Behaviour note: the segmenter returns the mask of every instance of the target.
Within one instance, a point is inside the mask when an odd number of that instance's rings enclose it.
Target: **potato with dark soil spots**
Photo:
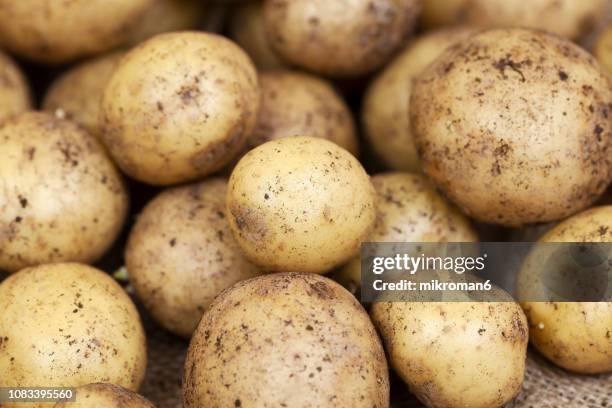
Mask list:
[[[336,283],[324,277],[312,274],[282,273],[263,276],[239,283],[219,296],[205,314],[192,339],[186,359],[183,386],[183,401],[186,408],[209,407],[290,407],[294,408],[327,407],[358,408],[387,408],[389,404],[389,384],[387,363],[380,340],[364,309],[350,293]]]
[[[91,263],[99,259],[115,241],[125,221],[129,200],[122,178],[98,141],[75,124],[44,113],[33,112],[21,114],[4,122],[0,128],[0,178],[2,185],[0,192],[0,270],[14,272],[25,267],[45,263],[68,261]]]
[[[409,105],[413,80],[448,47],[474,33],[474,29],[463,27],[454,27],[435,31],[429,32],[415,39],[372,81],[364,97],[362,112],[362,120],[366,135],[375,153],[389,167],[396,170],[416,171],[421,170],[416,149],[410,128],[409,117],[406,113]]]
[[[205,176],[221,168],[237,155],[255,125],[260,97],[256,71],[248,56],[230,40],[214,34],[198,32],[177,32],[155,36],[127,53],[110,79],[103,96],[102,109],[104,117],[104,141],[119,166],[130,176],[150,184],[165,185],[188,181]]]
[[[368,235],[375,221],[375,192],[369,177],[357,159],[348,152],[332,142],[319,138],[296,136],[270,141],[248,152],[238,163],[231,174],[228,190],[227,203],[230,227],[240,246],[247,257],[267,270],[324,273],[345,262],[357,254],[361,243]]]
[[[290,63],[320,74],[337,77],[353,77],[368,73],[383,65],[412,32],[420,6],[420,0],[265,0],[264,9],[265,23],[269,39],[274,50]]]
[[[75,389],[76,397],[75,401],[57,402],[53,408],[155,408],[154,405],[143,397],[125,388],[116,385],[104,383],[96,383],[82,386]]]
[[[543,32],[520,29],[500,29],[482,32],[448,49],[417,78],[410,102],[410,119],[415,140],[424,170],[447,195],[471,216],[481,221],[509,226],[557,220],[575,213],[589,206],[605,191],[611,177],[612,117],[612,94],[606,75],[588,53],[571,42]]]
[[[20,113],[30,110],[32,107],[29,85],[25,77],[16,63],[6,54],[0,52],[0,121]]]
[[[456,302],[375,302],[371,310],[371,316],[383,339],[390,364],[399,375],[409,386],[412,393],[428,407],[443,408],[488,408],[501,407],[515,397],[521,388],[524,376],[528,335],[528,326],[524,313],[508,294],[496,288],[499,301],[491,302],[460,301]]]
[[[44,110],[54,113],[57,117],[69,119],[79,124],[96,137],[101,137],[103,120],[101,112],[101,106],[102,96],[107,83],[124,53],[117,52],[89,60],[65,72],[53,82],[45,95],[42,105]]]
[[[283,137],[307,135],[327,139],[337,144],[350,152],[354,155],[358,155],[358,141],[356,131],[351,112],[343,99],[328,81],[308,74],[293,71],[275,70],[261,72],[259,77],[262,96],[261,106],[256,127],[247,142],[247,148],[251,149],[267,141]]]
[[[551,285],[544,273],[549,273],[550,267],[543,268],[541,261],[546,260],[557,247],[547,245],[534,249],[519,272],[517,286],[519,299],[528,300],[521,303],[530,322],[530,339],[532,344],[552,362],[568,370],[579,373],[597,373],[612,372],[612,302],[536,302],[531,300],[543,298],[546,293],[550,293]],[[542,243],[565,242],[612,242],[612,206],[600,206],[580,213],[560,223],[541,237],[538,242]],[[596,275],[587,269],[583,273],[588,275],[583,277],[589,285],[597,285],[606,292],[602,294],[604,299],[612,297],[612,290],[606,276],[602,276],[603,280],[600,286],[596,282]],[[577,289],[581,277],[566,283]],[[562,288],[558,281],[560,275],[552,275],[558,288]],[[606,249],[600,246],[596,251]],[[552,254],[558,259],[558,254]]]
[[[136,391],[143,381],[146,365],[146,348],[144,331],[136,308],[121,286],[108,275],[92,267],[74,263],[58,263],[28,268],[12,275],[0,284],[0,373],[0,387],[75,387],[97,382],[112,383]],[[38,408],[49,407],[48,403],[3,403],[4,408]]]
[[[152,5],[154,0],[19,0],[0,0],[0,43],[8,50],[28,59],[47,64],[61,64],[74,59],[107,51],[127,41],[130,26],[143,16],[148,7]]]
[[[244,258],[231,233],[225,213],[227,182],[222,179],[211,179],[201,183],[179,187],[164,191],[147,205],[138,219],[130,235],[125,255],[129,278],[138,296],[156,320],[168,330],[184,337],[190,337],[199,322],[202,315],[215,296],[235,283],[259,275],[259,269]]]

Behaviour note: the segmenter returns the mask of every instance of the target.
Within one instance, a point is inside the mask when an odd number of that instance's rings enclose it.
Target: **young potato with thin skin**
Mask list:
[[[136,308],[121,286],[105,273],[89,266],[75,263],[57,263],[28,268],[12,275],[0,284],[0,373],[0,387],[74,387],[97,382],[111,383],[136,391],[144,378],[146,363],[146,347],[144,331]],[[4,408],[38,408],[49,407],[48,403],[3,403]]]
[[[478,236],[468,220],[464,215],[437,192],[429,180],[418,174],[393,172],[374,175],[371,180],[377,195],[377,218],[373,229],[366,240],[368,242],[478,242]],[[356,257],[338,272],[335,277],[345,285],[353,288],[360,286],[361,278],[360,258]]]
[[[6,54],[0,51],[0,121],[26,111],[31,110],[32,106],[29,86],[25,77],[16,63]]]
[[[225,214],[225,203],[227,183],[224,179],[216,178],[196,184],[166,190],[150,202],[139,217],[129,237],[125,257],[130,280],[138,296],[155,319],[168,330],[189,339],[199,322],[203,312],[220,292],[237,282],[260,274],[259,269],[244,258],[231,233]]]
[[[362,120],[367,138],[378,157],[383,160],[386,165],[395,170],[418,171],[420,166],[416,148],[410,128],[409,117],[406,113],[409,105],[413,79],[417,76],[449,46],[464,39],[474,33],[474,29],[466,27],[453,27],[425,33],[410,43],[371,83],[364,97],[362,112]]]
[[[249,150],[268,141],[288,136],[305,135],[327,139],[337,144],[356,156],[359,149],[356,131],[351,112],[343,99],[336,91],[331,83],[323,79],[304,73],[294,71],[273,70],[260,73],[259,77],[262,99],[256,127],[246,143]]]
[[[555,364],[573,372],[589,374],[612,372],[612,302],[542,302],[526,301],[521,303],[530,322],[530,339],[533,346]],[[553,242],[612,242],[612,206],[600,206],[580,213],[560,223],[541,237],[538,242],[548,243]],[[533,256],[542,258],[540,252],[532,253],[519,273],[517,286],[519,299],[536,299],[542,297],[537,294],[546,289],[542,274],[546,271],[540,267],[535,267],[530,263],[538,261]],[[606,297],[612,296],[609,289]]]
[[[9,119],[0,126],[0,171],[3,187],[0,191],[0,270],[14,272],[25,267],[45,263],[68,261],[91,263],[101,257],[112,244],[123,226],[129,205],[129,198],[121,176],[99,142],[75,124],[42,112],[28,112]]]
[[[609,25],[606,29],[601,32],[597,38],[593,51],[595,57],[599,63],[606,71],[608,75],[612,75],[612,25]]]
[[[121,51],[89,60],[67,71],[52,83],[43,100],[42,107],[45,111],[53,112],[57,117],[69,119],[81,125],[94,136],[100,138],[103,130],[101,108],[102,96],[107,83],[123,55]]]
[[[238,163],[230,176],[227,199],[228,216],[232,233],[248,259],[270,271],[289,271],[324,273],[345,262],[357,254],[361,242],[365,240],[374,224],[376,214],[374,189],[367,174],[357,159],[348,152],[330,141],[319,138],[297,136],[270,141],[248,152]]]
[[[264,21],[263,6],[263,0],[257,0],[238,4],[233,8],[229,23],[230,37],[249,54],[256,66],[261,70],[286,68],[287,64],[277,54],[272,48],[268,39]]]
[[[111,154],[121,168],[132,177],[149,184],[166,185],[184,182],[205,176],[221,168],[239,153],[255,124],[260,98],[256,70],[247,55],[231,41],[218,35],[200,32],[178,32],[158,35],[136,47],[124,56],[109,81],[103,96],[102,109],[104,120],[103,139]]]
[[[139,19],[152,4],[154,0],[74,0],[70,1],[58,0],[0,0],[0,42],[7,49],[23,57],[46,64],[61,64],[77,58],[105,52],[127,41],[129,32],[128,27]]]
[[[312,274],[280,273],[267,275],[240,282],[221,294],[205,314],[190,344],[186,360],[183,387],[183,401],[186,408],[207,407],[290,407],[294,408],[323,407],[385,408],[389,406],[389,383],[387,363],[381,342],[364,309],[354,297],[338,284],[324,277]]]
[[[469,215],[480,221],[508,226],[557,220],[577,212],[589,206],[605,191],[610,179],[612,164],[610,153],[612,146],[611,122],[612,90],[607,85],[607,76],[587,52],[567,40],[542,32],[520,29],[499,29],[478,33],[448,49],[417,78],[410,101],[410,121],[423,168],[443,192]]]
[[[75,388],[76,397],[75,401],[69,402],[59,402],[54,405],[54,408],[149,408],[156,408],[153,404],[140,395],[125,388],[116,385],[104,383],[94,383]]]
[[[366,74],[381,66],[413,31],[420,6],[420,0],[265,0],[264,7],[265,25],[272,48],[284,59],[295,65],[323,75],[337,77],[353,77]]]
[[[499,301],[489,302],[460,301],[456,302],[379,302],[372,304],[371,317],[383,340],[390,364],[398,375],[409,385],[411,391],[426,407],[443,408],[488,408],[501,407],[517,395],[523,382],[528,340],[528,325],[523,311],[504,290],[495,288],[488,296],[499,296]]]

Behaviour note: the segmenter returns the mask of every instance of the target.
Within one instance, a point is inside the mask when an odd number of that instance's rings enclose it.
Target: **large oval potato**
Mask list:
[[[42,106],[45,111],[53,112],[57,117],[69,119],[81,125],[94,136],[100,138],[103,130],[103,123],[101,109],[102,96],[108,81],[124,53],[117,52],[89,60],[65,72],[53,82],[45,95]]]
[[[541,251],[547,251],[546,247],[536,253],[532,253],[519,273],[517,286],[520,299],[528,299],[522,304],[530,323],[530,341],[543,355],[556,364],[568,370],[580,373],[600,373],[612,371],[612,302],[543,302],[529,301],[541,298],[538,294],[546,284],[542,275],[546,270],[540,267],[530,267],[530,262],[538,261],[533,257],[542,258]],[[612,206],[601,206],[582,212],[560,223],[537,240],[542,243],[563,242],[612,242]],[[610,288],[606,296],[610,297]]]
[[[199,32],[177,32],[155,36],[126,54],[109,80],[103,96],[102,109],[105,122],[103,136],[106,145],[119,166],[130,176],[150,184],[163,185],[183,182],[205,176],[223,167],[239,152],[255,124],[260,98],[255,68],[245,53],[232,42],[218,35]]]
[[[26,79],[16,63],[7,55],[0,51],[0,77],[3,79],[0,82],[0,121],[20,113],[30,110],[32,105],[29,86]]]
[[[190,337],[199,322],[203,312],[220,292],[237,282],[258,275],[260,270],[245,259],[232,236],[225,213],[227,182],[222,179],[211,179],[200,183],[166,190],[150,202],[139,217],[130,235],[125,254],[129,278],[139,297],[156,320],[168,330],[185,337]]]
[[[471,28],[463,27],[455,27],[425,33],[412,41],[370,84],[364,97],[362,112],[362,120],[366,135],[375,153],[386,165],[395,170],[418,171],[420,167],[416,148],[411,134],[409,117],[406,113],[409,105],[413,79],[417,76],[449,46],[464,39],[475,31]]]
[[[339,1],[317,0],[265,0],[264,8],[265,22],[269,40],[274,50],[291,63],[306,69],[328,76],[347,77],[365,74],[381,66],[402,43],[412,31],[419,8],[419,2],[415,0],[345,0]]]
[[[76,397],[75,401],[57,402],[53,408],[149,408],[156,408],[153,404],[141,396],[125,388],[116,385],[104,383],[94,383],[75,388]]]
[[[247,149],[251,149],[270,140],[277,139],[282,137],[307,135],[327,139],[337,144],[350,152],[354,155],[358,154],[358,141],[351,111],[342,98],[335,90],[330,82],[305,73],[278,70],[260,72],[259,77],[262,99],[256,127],[247,141]]]
[[[375,193],[369,178],[359,161],[348,152],[332,142],[319,138],[297,136],[270,141],[252,150],[241,159],[232,172],[229,183],[227,202],[230,227],[240,246],[247,257],[267,270],[323,273],[355,256],[361,243],[367,236],[375,221]]]
[[[123,226],[129,203],[129,199],[121,177],[101,145],[96,139],[74,124],[45,113],[33,112],[19,115],[4,122],[0,128],[0,173],[2,177],[3,187],[0,191],[0,268],[11,273],[25,267],[45,263],[67,261],[90,263],[102,256],[114,241]]]
[[[97,382],[113,383],[134,390],[138,389],[144,377],[146,364],[146,347],[144,333],[137,310],[121,286],[103,272],[85,265],[70,263],[59,263],[28,268],[12,275],[0,284],[0,373],[0,387],[74,387]],[[50,404],[4,403],[5,408],[44,408]]]
[[[39,62],[57,64],[66,62],[73,59],[106,51],[127,41],[129,31],[126,27],[138,20],[153,3],[153,0],[74,0],[70,1],[58,0],[0,0],[0,43],[9,50],[19,55]]]
[[[263,276],[239,283],[218,297],[204,316],[190,344],[186,361],[183,388],[185,408],[216,406],[231,407],[288,407],[297,408],[334,406],[360,408],[389,407],[389,380],[385,355],[377,334],[364,309],[351,294],[334,282],[321,276],[310,274],[283,273]]]
[[[604,191],[610,180],[612,161],[609,153],[612,145],[610,106],[612,102],[612,90],[608,87],[606,75],[587,52],[567,40],[541,32],[519,29],[499,29],[479,33],[445,51],[416,81],[410,103],[412,129],[424,170],[446,194],[471,216],[481,221],[509,226],[556,220],[570,215],[592,204]]]

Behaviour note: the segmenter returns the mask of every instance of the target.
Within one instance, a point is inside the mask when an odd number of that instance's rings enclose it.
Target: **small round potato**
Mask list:
[[[256,71],[248,56],[232,42],[218,35],[199,32],[178,32],[158,35],[138,46],[124,56],[108,83],[103,97],[102,108],[105,122],[103,140],[120,167],[130,176],[150,184],[165,185],[188,181],[210,174],[227,164],[241,149],[255,124],[260,98]]]
[[[229,183],[227,202],[230,226],[240,246],[247,257],[267,270],[324,273],[336,266],[345,262],[357,254],[360,244],[368,235],[374,223],[376,214],[374,189],[367,174],[357,159],[348,152],[332,142],[319,138],[297,136],[270,141],[252,150],[241,159],[232,172]]]
[[[274,50],[291,63],[320,74],[338,77],[352,77],[366,74],[381,66],[404,41],[412,31],[415,25],[415,19],[420,7],[418,0],[354,0],[350,1],[308,0],[265,0],[264,9],[265,23],[269,39]]]
[[[227,183],[224,179],[211,179],[201,183],[167,190],[150,202],[139,217],[130,235],[125,255],[130,280],[138,296],[156,320],[168,330],[184,337],[190,337],[199,322],[203,312],[221,291],[239,281],[259,275],[259,269],[246,260],[232,236],[225,214]]]
[[[20,113],[30,110],[32,107],[29,86],[26,79],[15,62],[7,55],[2,52],[0,52],[0,84],[0,121]]]
[[[608,75],[612,77],[612,25],[609,25],[606,29],[601,32],[597,38],[593,51],[595,57],[599,63],[606,71]]]
[[[364,309],[351,294],[336,283],[324,277],[311,274],[283,273],[262,276],[238,283],[218,297],[204,316],[191,342],[186,360],[183,387],[184,408],[211,407],[326,407],[381,408],[389,406],[389,384],[387,363],[380,340]]]
[[[66,72],[53,82],[46,94],[43,101],[42,106],[45,111],[53,112],[57,117],[69,119],[81,125],[91,134],[100,138],[102,131],[102,125],[101,102],[103,93],[107,83],[123,54],[124,53],[117,52],[87,61]]]
[[[612,302],[542,302],[526,301],[521,303],[530,322],[530,339],[532,344],[551,361],[565,369],[579,373],[600,373],[612,371]],[[612,242],[612,205],[593,208],[578,214],[562,222],[542,236],[538,242]],[[533,291],[538,291],[543,283],[537,273],[545,270],[541,268],[529,268],[527,262],[520,272],[518,278],[518,288],[519,298],[526,299],[534,298]]]
[[[364,98],[362,113],[362,119],[366,134],[373,149],[378,156],[386,165],[395,170],[416,171],[420,169],[417,152],[410,129],[409,117],[406,113],[409,105],[413,79],[417,76],[448,47],[472,34],[475,30],[464,27],[454,27],[426,33],[422,36],[417,38],[388,65],[373,81],[369,87]]]
[[[391,366],[409,386],[411,391],[428,407],[462,408],[486,408],[501,407],[520,391],[524,375],[528,337],[527,321],[519,305],[511,301],[510,296],[504,293],[508,301],[490,302],[375,302],[370,314],[384,341]]]
[[[288,136],[305,135],[327,139],[337,144],[350,152],[354,155],[358,155],[358,142],[351,112],[342,98],[334,89],[332,84],[327,81],[308,74],[288,71],[273,70],[264,72],[259,75],[262,98],[257,124],[247,143],[247,149],[251,149],[270,140]]]
[[[120,232],[126,216],[129,199],[120,175],[102,147],[96,139],[74,124],[45,113],[31,112],[19,115],[4,122],[0,128],[0,171],[3,187],[0,191],[0,270],[14,272],[25,267],[45,263],[68,261],[92,263],[105,253]]]
[[[588,53],[567,40],[542,32],[520,29],[499,29],[482,32],[448,49],[420,75],[414,86],[410,104],[412,130],[424,170],[447,195],[471,216],[481,221],[509,226],[557,220],[582,210],[594,202],[604,191],[610,180],[612,161],[609,153],[612,148],[611,119],[612,90],[607,86],[607,77]]]
[[[262,0],[256,0],[237,4],[233,9],[230,20],[230,35],[233,40],[247,52],[252,59],[255,65],[260,69],[279,69],[284,68],[286,64],[271,47],[265,28]]]
[[[107,274],[86,265],[70,263],[57,263],[28,268],[12,275],[0,284],[0,373],[0,387],[74,387],[97,382],[113,383],[133,390],[138,389],[144,377],[146,364],[146,347],[144,333],[137,310],[124,290]],[[31,408],[46,407],[50,404],[10,404],[3,402],[5,408]]]
[[[75,401],[63,401],[55,404],[53,408],[149,408],[155,408],[154,405],[143,397],[125,388],[116,385],[104,383],[94,383],[75,388],[76,397]]]
[[[9,50],[26,58],[45,63],[60,64],[76,58],[95,54],[109,50],[127,40],[129,31],[126,27],[138,20],[153,3],[153,0],[74,0],[70,1],[58,0],[0,0],[0,43]]]

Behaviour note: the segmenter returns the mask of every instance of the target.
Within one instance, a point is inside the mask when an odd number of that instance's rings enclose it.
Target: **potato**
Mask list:
[[[451,25],[461,21],[467,12],[467,0],[422,0],[422,9],[419,18],[420,24],[429,29],[436,27]]]
[[[258,275],[259,269],[247,261],[242,255],[231,234],[225,214],[226,181],[222,179],[211,179],[200,183],[166,190],[150,202],[139,217],[130,235],[125,255],[130,280],[138,296],[155,319],[168,330],[185,337],[190,337],[200,320],[202,314],[217,294],[237,282]]]
[[[145,11],[153,4],[153,0],[23,0],[19,1],[7,0],[0,0],[0,43],[9,50],[23,57],[47,64],[60,64],[81,57],[104,52],[126,41],[128,37],[127,27],[142,16]]]
[[[612,140],[609,111],[612,100],[612,91],[607,85],[607,78],[589,54],[569,41],[542,32],[520,29],[499,29],[482,32],[448,49],[419,76],[414,86],[410,104],[412,130],[424,170],[447,195],[471,216],[481,221],[509,226],[557,220],[577,212],[593,203],[609,183],[611,172],[610,151]]]
[[[98,408],[102,407],[107,408],[156,408],[153,404],[141,396],[131,391],[116,385],[101,383],[83,385],[75,389],[77,399],[73,402],[59,402],[54,405],[54,408]]]
[[[6,54],[0,51],[0,83],[0,121],[20,113],[30,110],[32,107],[29,86],[26,79],[15,62]]]
[[[415,25],[415,18],[419,10],[419,0],[354,0],[350,1],[306,0],[265,0],[264,7],[265,25],[272,48],[288,61],[293,64],[320,74],[337,77],[352,77],[362,75],[372,71],[381,66],[404,41],[412,31]]]
[[[69,121],[60,120],[47,113],[32,112],[22,114],[6,121],[0,127],[0,170],[3,186],[0,192],[0,270],[14,272],[22,268],[43,263],[70,261],[92,263],[105,253],[119,233],[126,217],[129,199],[121,177],[97,140]]]
[[[397,170],[416,171],[420,169],[417,152],[410,129],[409,117],[406,113],[409,105],[413,79],[420,73],[448,47],[472,34],[475,30],[465,27],[456,27],[429,32],[411,42],[371,83],[364,97],[362,113],[362,120],[366,135],[376,155],[389,167]]]
[[[28,268],[12,275],[0,284],[0,340],[0,387],[75,387],[95,382],[108,382],[137,391],[143,379],[146,365],[146,348],[144,332],[136,309],[124,290],[111,277],[96,269],[85,265],[73,263],[57,263]],[[5,408],[29,408],[48,407],[48,404],[4,404]]]
[[[230,18],[230,37],[249,54],[256,66],[260,69],[279,69],[283,68],[287,65],[276,53],[272,48],[268,39],[264,22],[263,5],[263,1],[257,0],[235,5]]]
[[[262,99],[256,127],[248,139],[247,146],[249,150],[270,140],[288,136],[305,135],[327,139],[337,144],[350,152],[354,155],[358,154],[358,140],[351,112],[342,98],[334,89],[332,84],[327,81],[305,73],[276,70],[262,72],[259,77]]]
[[[604,30],[598,35],[593,51],[594,56],[602,67],[608,74],[610,77],[612,74],[612,25],[608,25],[605,30]]]
[[[369,178],[359,162],[349,153],[332,142],[319,138],[297,136],[270,141],[252,150],[241,159],[232,172],[229,182],[227,204],[230,227],[237,241],[247,257],[267,270],[323,273],[348,260],[357,254],[361,243],[368,235],[375,221],[375,193]]]
[[[391,172],[376,175],[372,177],[372,183],[377,193],[377,217],[373,230],[367,238],[366,242],[478,242],[478,237],[467,218],[455,208],[442,196],[438,193],[430,182],[423,176],[409,173]],[[349,287],[356,287],[360,285],[361,279],[360,261],[358,256],[338,272],[336,276],[340,282]]]
[[[132,177],[150,184],[165,185],[188,181],[205,176],[223,167],[239,152],[255,124],[260,98],[255,68],[245,53],[230,41],[218,35],[198,32],[180,32],[157,35],[126,54],[110,79],[103,95],[102,110],[104,118],[104,141],[119,166]]]
[[[542,302],[526,301],[521,303],[530,322],[530,339],[532,344],[551,361],[565,369],[579,373],[600,373],[612,371],[612,302]],[[612,242],[612,206],[600,206],[580,213],[562,222],[542,236],[538,242]],[[519,273],[517,286],[520,299],[532,300],[542,298],[538,294],[545,283],[542,274],[546,271],[540,267],[533,267],[533,262],[548,258],[542,255],[542,251],[554,250],[554,248],[543,247],[531,253]],[[607,297],[612,296],[608,285]]]
[[[524,376],[528,333],[527,321],[520,307],[504,292],[498,289],[503,298],[495,302],[375,302],[371,311],[371,316],[383,339],[390,364],[417,397],[428,407],[438,407],[453,408],[457,407],[484,408],[501,407],[520,391]]]
[[[186,408],[205,407],[324,407],[332,405],[336,407],[389,407],[389,384],[387,364],[381,343],[365,311],[353,296],[336,283],[326,278],[311,274],[282,273],[262,276],[238,283],[218,297],[204,316],[190,344],[186,360],[183,387],[183,401]]]
[[[103,128],[102,124],[101,103],[103,93],[108,80],[114,71],[124,53],[117,52],[89,60],[67,71],[52,83],[43,100],[42,107],[45,111],[53,112],[57,117],[69,119],[81,125],[91,134],[100,138]]]

